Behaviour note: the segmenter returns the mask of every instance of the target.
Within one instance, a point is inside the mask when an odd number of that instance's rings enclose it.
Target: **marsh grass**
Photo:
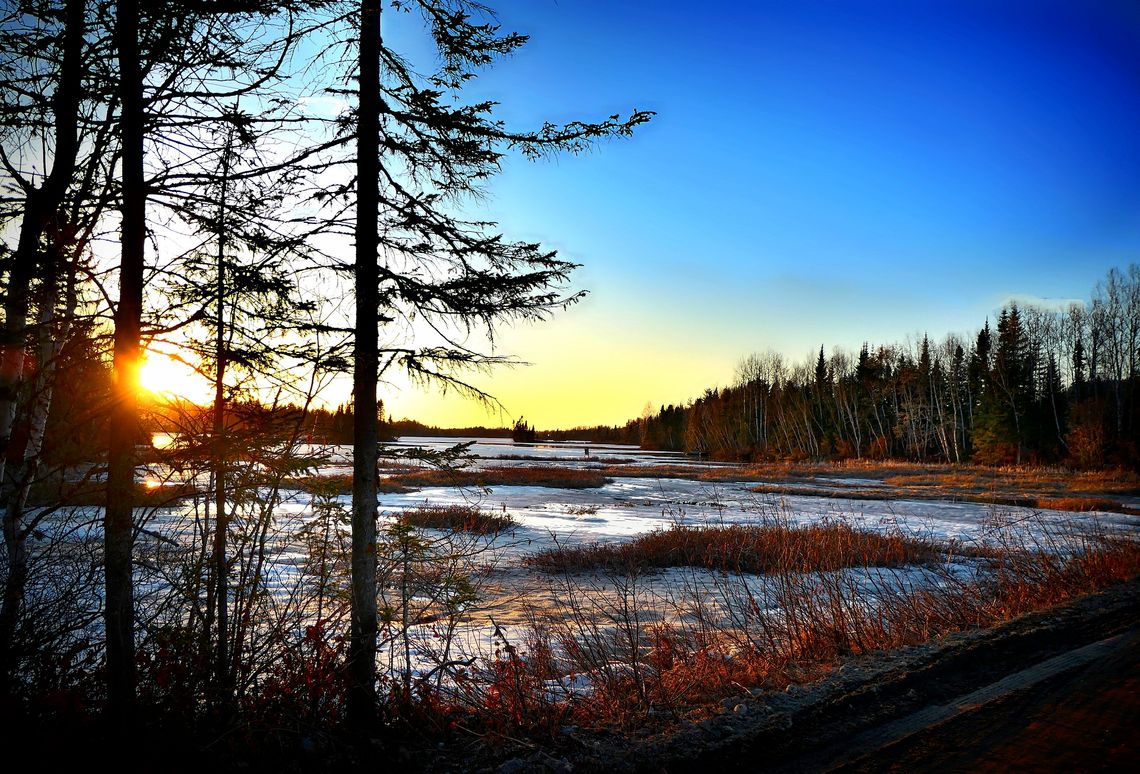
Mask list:
[[[802,526],[772,520],[761,524],[696,526],[676,525],[651,532],[624,543],[594,543],[570,546],[558,546],[524,557],[527,565],[548,572],[579,572],[608,568],[642,568],[699,567],[712,570],[759,574],[777,572],[828,570],[859,566],[895,566],[930,562],[942,554],[936,543],[906,536],[900,533],[883,533],[857,529],[840,522]]]
[[[503,466],[477,470],[428,470],[402,474],[389,479],[394,483],[411,487],[434,486],[474,487],[513,486],[535,486],[570,489],[600,488],[613,481],[599,470],[567,468],[551,466],[530,466],[508,467]]]
[[[753,525],[672,526],[624,543],[557,547],[527,560],[550,590],[513,630],[486,623],[496,610],[481,600],[483,571],[494,559],[485,549],[514,524],[506,514],[461,505],[414,508],[395,515],[377,552],[381,559],[384,661],[379,664],[384,710],[392,728],[408,728],[427,747],[455,737],[495,745],[566,740],[566,725],[646,733],[731,710],[741,702],[825,675],[854,656],[923,643],[952,632],[987,627],[1140,576],[1140,542],[1131,534],[1103,530],[1089,517],[1059,522],[1054,515],[995,510],[984,545],[965,546],[894,532],[864,531],[841,521],[799,526],[780,512]],[[294,612],[272,631],[289,646],[260,665],[243,698],[247,721],[268,728],[288,714],[307,734],[332,737],[343,700],[345,618],[339,556],[344,555],[334,514],[313,537],[325,540],[330,560],[311,572],[320,581],[297,586]],[[510,485],[600,486],[609,480],[603,471],[534,466],[461,472],[403,471],[389,485],[407,488],[442,483],[467,486]],[[1098,491],[1127,491],[1136,484],[1132,475],[1084,477],[1064,490],[1050,482],[1062,475],[1041,470],[1036,491],[1018,496],[1041,498],[1049,507],[1100,510],[1112,502]],[[979,486],[986,475],[999,480],[1007,473],[927,471],[894,467],[890,476],[909,477],[881,488],[922,487],[945,498],[943,487]],[[329,494],[331,505],[351,489],[351,475],[290,479],[297,487]],[[140,662],[147,684],[170,680],[172,658]],[[169,652],[178,642],[151,638],[141,652]],[[155,498],[178,495],[177,485],[143,489]],[[329,600],[314,608],[303,595],[318,587]],[[667,583],[655,583],[650,572],[671,567]],[[585,504],[566,509],[585,516],[597,509]],[[193,654],[196,640],[178,646]],[[740,475],[722,468],[710,476]],[[1008,480],[1027,481],[1021,471]],[[92,565],[85,554],[76,566]]]
[[[381,670],[380,683],[394,698],[384,704],[392,726],[412,728],[425,746],[459,738],[492,749],[530,749],[568,738],[567,726],[637,734],[658,733],[761,700],[764,693],[819,679],[857,655],[920,644],[953,632],[991,626],[1140,575],[1140,540],[1086,525],[999,513],[989,526],[992,542],[974,552],[926,541],[870,543],[844,525],[798,527],[788,524],[769,525],[788,547],[775,553],[795,557],[760,575],[742,571],[689,567],[684,584],[665,594],[651,583],[644,566],[604,567],[588,579],[572,574],[550,575],[552,605],[529,611],[529,623],[509,631],[492,621],[485,637],[491,648],[479,654],[443,649],[437,668],[423,677],[398,664]],[[341,640],[312,634],[319,651],[298,651],[297,663],[288,662],[253,698],[270,703],[296,693],[316,708],[338,693],[344,655],[331,649]],[[677,527],[659,542],[696,551],[740,535],[734,529]],[[391,579],[408,600],[420,600],[431,564],[425,559],[423,568]],[[406,634],[410,623],[440,619],[440,599],[415,609],[407,624],[395,616],[390,624]],[[436,586],[454,589],[452,570],[432,574]],[[417,509],[418,518],[449,520],[442,509]],[[471,619],[489,620],[469,594]],[[309,722],[320,728],[320,715]]]
[[[353,476],[350,472],[343,474],[332,474],[301,476],[293,477],[286,480],[285,485],[294,488],[310,493],[348,495],[352,493]],[[395,493],[409,493],[416,488],[403,485],[393,480],[392,476],[380,476],[377,481],[377,491],[382,494]]]
[[[995,468],[975,466],[921,468],[896,466],[869,467],[865,470],[844,466],[833,468],[826,481],[815,481],[813,476],[791,475],[784,477],[802,479],[792,491],[780,481],[767,481],[752,487],[753,492],[767,494],[785,494],[791,491],[799,495],[865,500],[898,499],[953,500],[1010,506],[1078,512],[1098,510],[1140,515],[1140,510],[1122,503],[1119,497],[1140,492],[1140,477],[1131,472],[1118,470],[1075,473],[1055,468]],[[841,470],[861,470],[861,477],[875,479],[879,483],[869,484],[863,481],[845,481],[835,474]]]
[[[993,626],[1033,610],[1046,608],[1140,575],[1140,540],[1098,529],[1091,519],[1061,523],[1047,515],[996,511],[984,544],[966,546],[893,532],[862,530],[842,522],[798,526],[779,515],[751,525],[672,526],[624,543],[556,547],[523,560],[546,574],[551,593],[528,613],[529,624],[509,632],[491,625],[492,651],[478,654],[443,648],[429,679],[415,676],[405,655],[403,668],[381,674],[381,684],[398,686],[399,701],[387,705],[394,722],[408,722],[425,735],[446,738],[456,730],[493,745],[516,740],[562,738],[559,730],[569,724],[585,728],[660,729],[725,711],[758,694],[817,679],[856,655],[920,644],[952,632]],[[1132,474],[1099,474],[1067,478],[1064,472],[878,465],[842,467],[879,483],[868,488],[877,496],[976,496],[990,503],[1016,499],[1017,504],[1071,510],[1114,510],[1110,494],[1133,491],[1137,482]],[[614,475],[656,475],[645,467],[584,470],[531,466],[455,471],[406,471],[388,481],[400,487],[524,485],[582,488],[603,485]],[[464,505],[406,510],[394,522],[407,527],[490,537],[511,526],[498,514]],[[407,641],[415,625],[444,620],[486,625],[488,611],[471,593],[445,617],[439,599],[392,623]],[[835,466],[788,465],[703,470],[698,476],[710,480],[779,474],[788,479],[835,474]],[[432,563],[424,558],[422,572],[395,572],[389,585],[407,600],[418,600]],[[648,578],[650,571],[674,567],[667,592]],[[447,578],[465,576],[450,570],[429,575],[440,588],[453,588]]]
[[[1121,505],[1118,501],[1100,497],[1086,497],[1070,496],[1068,497],[1043,497],[1035,498],[1032,507],[1045,509],[1075,512],[1102,511],[1116,511],[1121,510]]]
[[[555,721],[595,726],[647,727],[718,713],[759,692],[818,679],[851,656],[918,644],[953,632],[996,625],[1032,611],[1044,609],[1140,575],[1140,542],[1133,536],[1076,523],[998,514],[991,527],[991,542],[973,549],[888,535],[879,540],[842,525],[707,528],[673,527],[621,547],[589,546],[545,558],[559,574],[551,576],[557,607],[534,614],[527,642],[535,658],[522,651],[494,662],[493,669],[515,675],[510,681],[500,680],[500,691],[515,692],[510,704],[527,709],[515,716],[515,728],[533,730]],[[652,561],[718,570],[711,574],[695,569],[682,594],[664,596],[650,590],[643,573]],[[587,691],[550,690],[586,679]],[[725,565],[743,565],[745,556],[763,576]],[[595,571],[591,581],[572,573],[588,566]]]
[[[431,529],[464,532],[482,535],[492,535],[513,529],[518,525],[507,512],[500,513],[484,510],[474,506],[457,504],[455,505],[425,505],[415,509],[402,512],[396,517],[399,523],[422,529]]]

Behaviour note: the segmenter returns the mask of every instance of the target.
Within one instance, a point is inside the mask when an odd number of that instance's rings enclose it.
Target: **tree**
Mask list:
[[[1034,392],[1033,381],[1033,365],[1028,341],[1022,324],[1020,311],[1016,304],[1011,304],[1008,310],[1002,310],[997,327],[998,341],[992,372],[992,382],[997,388],[992,395],[997,400],[991,407],[1000,426],[1004,428],[1005,441],[1012,441],[1016,449],[1015,462],[1020,464],[1026,438],[1024,424]]]
[[[121,167],[121,255],[119,271],[119,302],[115,313],[113,398],[108,455],[107,499],[104,517],[105,622],[107,637],[107,676],[109,709],[113,715],[125,716],[133,712],[135,687],[134,606],[132,573],[135,446],[138,440],[137,375],[139,366],[146,229],[144,173],[144,121],[143,78],[139,40],[139,3],[135,0],[120,0],[116,8],[116,44],[120,76],[119,93],[122,152]]]
[[[652,114],[640,111],[594,123],[547,124],[537,130],[515,131],[493,118],[491,102],[462,102],[462,88],[483,68],[523,46],[526,36],[501,31],[487,8],[468,0],[421,0],[393,5],[396,12],[419,13],[431,33],[440,59],[436,71],[425,77],[382,39],[380,0],[361,0],[356,10],[357,58],[352,67],[357,79],[356,104],[345,139],[355,144],[354,185],[333,187],[327,198],[347,201],[354,214],[355,259],[351,274],[355,294],[353,396],[355,406],[376,405],[376,384],[382,371],[397,363],[418,378],[435,380],[479,397],[488,397],[454,374],[454,367],[492,365],[502,359],[477,351],[446,331],[449,323],[468,331],[479,325],[492,336],[495,324],[511,318],[536,319],[580,297],[557,292],[574,266],[537,244],[505,240],[489,222],[464,220],[456,215],[452,203],[478,193],[478,185],[494,173],[508,148],[533,159],[560,151],[581,151],[600,138],[629,135]],[[349,703],[350,722],[360,730],[368,728],[375,711],[376,597],[376,508],[377,420],[372,411],[354,413],[354,471],[352,529],[352,618]],[[378,329],[414,319],[427,320],[444,339],[443,345],[380,345]]]
[[[188,148],[180,134],[209,122],[209,114],[228,111],[233,98],[262,88],[276,77],[285,54],[268,62],[253,62],[243,49],[248,39],[260,51],[259,36],[240,26],[248,15],[269,15],[307,4],[266,0],[231,0],[224,2],[173,0],[144,8],[135,0],[119,0],[115,7],[114,38],[118,69],[113,100],[119,108],[121,249],[118,271],[119,298],[114,313],[114,378],[108,449],[107,497],[104,518],[105,619],[107,636],[107,675],[109,708],[113,714],[128,715],[133,708],[135,662],[132,569],[134,526],[136,447],[140,432],[137,377],[142,353],[148,201],[162,191],[174,210],[192,208],[193,197],[184,198],[181,193],[209,182],[215,175],[179,166],[178,156]],[[154,162],[148,179],[147,156]]]
[[[1108,271],[1106,277],[1095,286],[1091,299],[1092,351],[1090,361],[1090,376],[1094,381],[1099,377],[1106,377],[1114,402],[1114,428],[1118,441],[1124,442],[1127,431],[1133,429],[1132,402],[1129,398],[1130,389],[1135,399],[1134,387],[1140,362],[1140,266],[1132,264],[1127,273],[1115,267]]]
[[[0,153],[4,168],[20,192],[18,245],[9,257],[0,338],[0,502],[7,567],[0,617],[0,661],[5,672],[17,663],[10,653],[28,574],[27,539],[37,525],[26,521],[24,511],[30,485],[37,472],[51,404],[55,372],[74,308],[61,314],[59,299],[74,299],[75,268],[84,249],[76,246],[78,229],[68,220],[66,204],[78,163],[83,44],[85,32],[84,0],[68,0],[62,8],[18,7],[5,18],[2,40],[7,51],[0,68],[10,89],[0,113],[4,116],[4,148],[23,130],[41,134],[42,147],[52,146],[50,171],[37,186],[35,170],[18,170],[6,151]],[[25,15],[35,20],[29,30],[8,25]],[[34,323],[29,316],[36,305],[39,309]]]
[[[257,404],[257,383],[279,387],[300,357],[311,363],[316,355],[301,344],[286,343],[284,333],[304,326],[315,305],[302,299],[297,287],[297,246],[291,235],[278,233],[286,191],[294,182],[288,171],[259,174],[266,166],[260,145],[272,136],[273,122],[264,115],[258,119],[241,111],[238,104],[216,118],[214,129],[201,138],[203,158],[212,158],[211,150],[220,149],[216,170],[203,169],[197,190],[184,192],[199,203],[183,217],[204,239],[200,246],[166,265],[169,280],[158,289],[169,302],[159,319],[172,318],[169,327],[178,329],[178,347],[214,385],[208,444],[195,437],[174,447],[207,448],[213,495],[213,520],[203,518],[202,538],[211,543],[210,559],[205,569],[206,605],[201,620],[201,653],[212,665],[215,700],[224,711],[231,698],[240,642],[238,625],[230,625],[230,598],[241,591],[229,585],[233,563],[242,559],[229,554],[229,534],[244,493],[236,485],[257,477],[251,472],[275,454],[265,446],[281,441],[265,425],[241,410],[241,403]]]
[[[379,0],[361,0],[359,15],[359,83],[356,131],[356,170],[357,176],[354,281],[356,300],[353,359],[353,402],[356,407],[376,406],[379,371],[378,317],[381,313],[379,279],[380,136],[381,92],[380,70],[382,42],[381,27],[381,6]],[[378,629],[376,543],[378,440],[378,424],[372,411],[354,411],[353,436],[353,479],[351,529],[351,637],[348,657],[350,677],[348,700],[349,721],[361,732],[366,732],[374,720],[376,704],[375,677]]]
[[[515,423],[512,428],[512,440],[517,443],[534,443],[537,439],[537,434],[535,428],[527,423],[524,418],[520,417]]]
[[[966,446],[968,437],[970,408],[969,403],[969,389],[965,351],[956,337],[948,337],[947,342],[947,350],[952,349],[948,382],[949,396],[952,412],[952,421],[954,462],[961,462]]]

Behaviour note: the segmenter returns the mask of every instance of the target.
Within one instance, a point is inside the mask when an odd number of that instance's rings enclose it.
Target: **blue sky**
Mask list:
[[[645,403],[682,402],[712,385],[727,383],[740,356],[772,348],[797,361],[820,346],[902,341],[909,335],[972,331],[1009,298],[1083,299],[1108,268],[1140,259],[1140,4],[1125,2],[811,2],[699,3],[508,0],[493,3],[504,27],[532,35],[528,46],[475,81],[473,94],[500,101],[499,116],[519,127],[649,108],[659,114],[631,140],[606,142],[585,155],[532,163],[511,157],[483,200],[467,210],[499,220],[508,236],[541,241],[582,265],[574,284],[590,291],[589,299],[545,325],[502,331],[500,346],[534,365],[476,379],[503,400],[511,416],[524,414],[542,427],[620,421],[638,415]],[[472,404],[404,390],[388,398],[394,412],[444,424],[496,420]],[[389,40],[399,41],[407,21],[388,15]],[[428,53],[412,40],[409,57]]]

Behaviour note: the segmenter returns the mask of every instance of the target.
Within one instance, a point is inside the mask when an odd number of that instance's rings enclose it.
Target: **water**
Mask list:
[[[660,451],[645,451],[636,446],[617,444],[597,444],[577,441],[555,442],[516,443],[509,438],[466,437],[458,438],[449,438],[406,436],[386,445],[394,449],[401,450],[420,448],[432,451],[440,451],[462,443],[471,443],[468,453],[479,459],[504,461],[514,457],[523,457],[530,461],[579,461],[590,461],[613,464],[619,461],[632,464],[658,464],[688,461],[687,457],[680,452]]]

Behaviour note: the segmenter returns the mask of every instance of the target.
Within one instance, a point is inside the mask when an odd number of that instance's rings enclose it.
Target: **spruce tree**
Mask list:
[[[355,296],[353,394],[355,407],[377,405],[377,381],[385,368],[398,364],[418,379],[439,380],[469,394],[487,397],[455,373],[456,368],[494,364],[502,359],[472,348],[448,329],[466,332],[478,326],[489,334],[504,320],[541,318],[580,297],[558,291],[574,266],[537,244],[506,240],[490,222],[458,218],[453,203],[479,193],[479,185],[497,170],[506,151],[511,148],[530,158],[584,150],[601,138],[627,136],[652,114],[640,111],[595,122],[548,123],[535,130],[514,130],[493,117],[493,102],[464,102],[462,89],[482,69],[520,49],[527,36],[502,31],[487,8],[469,0],[421,0],[393,5],[392,13],[418,14],[431,33],[439,62],[413,64],[383,39],[380,0],[362,0],[348,19],[355,21],[356,58],[350,66],[357,85],[354,111],[343,124],[343,139],[353,147],[353,185],[333,187],[322,194],[336,222],[345,209],[351,212],[356,252],[351,272]],[[377,623],[376,552],[378,430],[375,412],[355,411],[353,444],[352,565],[349,720],[360,734],[370,730],[376,707],[375,670]],[[381,344],[379,332],[413,320],[428,320],[448,342],[442,346],[403,342]]]

